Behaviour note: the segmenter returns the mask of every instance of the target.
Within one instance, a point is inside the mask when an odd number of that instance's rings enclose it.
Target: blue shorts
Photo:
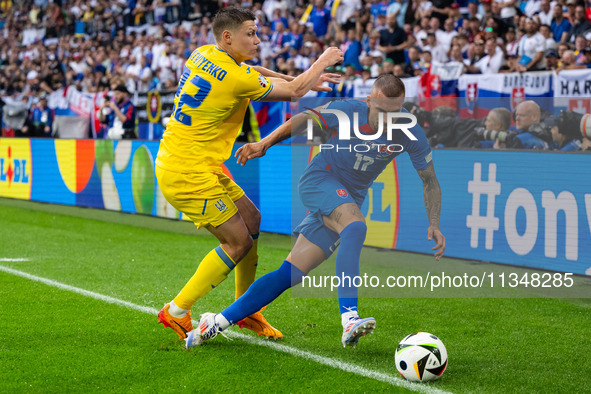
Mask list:
[[[309,212],[302,222],[292,231],[295,235],[301,234],[314,244],[321,248],[324,252],[327,258],[335,251],[340,242],[340,235],[326,227],[323,222],[322,216],[328,216],[334,209],[343,204],[348,203],[356,203],[359,207],[362,202],[358,203],[352,196],[348,189],[340,182],[331,175],[329,171],[317,169],[308,169],[299,181],[299,192],[300,198],[303,204]]]

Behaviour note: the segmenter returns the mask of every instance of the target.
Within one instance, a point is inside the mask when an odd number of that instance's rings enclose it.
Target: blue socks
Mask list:
[[[336,258],[336,274],[341,280],[341,285],[338,289],[339,305],[341,314],[348,312],[357,311],[358,295],[358,288],[353,285],[353,278],[360,275],[359,264],[361,251],[366,237],[367,227],[365,223],[360,221],[349,223],[340,233],[341,243]]]
[[[275,299],[287,289],[300,283],[306,274],[286,260],[280,268],[261,277],[252,284],[245,293],[227,308],[221,312],[222,316],[226,318],[231,325],[258,311],[263,307]]]
[[[263,276],[254,282],[244,294],[227,308],[220,313],[231,325],[258,311],[263,307],[271,302],[286,290],[300,283],[306,274],[289,262],[285,260],[280,268]],[[356,221],[345,227],[340,234],[341,241],[336,260],[336,275],[341,279],[345,276],[351,279],[344,281],[338,289],[339,305],[341,313],[357,311],[358,295],[358,290],[353,284],[353,278],[360,275],[359,263],[361,251],[366,237],[367,227],[364,222]]]

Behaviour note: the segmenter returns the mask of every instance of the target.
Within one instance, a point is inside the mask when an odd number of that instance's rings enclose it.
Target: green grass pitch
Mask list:
[[[217,338],[188,352],[172,331],[157,324],[156,316],[2,271],[0,275],[0,391],[5,392],[243,392],[397,392],[441,390],[451,392],[591,392],[591,358],[587,355],[591,348],[591,304],[588,299],[502,298],[368,298],[360,301],[361,314],[377,318],[376,334],[362,339],[356,349],[342,349],[340,320],[335,298],[292,298],[289,290],[267,308],[265,315],[286,337],[277,343],[289,347],[286,353],[257,343],[268,343],[249,331],[231,328],[253,340]],[[212,236],[196,231],[191,223],[104,211],[0,199],[0,265],[43,278],[156,310],[173,297],[193,273],[202,256],[218,244]],[[449,353],[449,367],[438,382],[401,387],[394,364],[395,346],[405,335],[418,330],[436,333],[443,341]],[[264,233],[260,239],[259,276],[277,268],[290,250],[290,237]],[[204,312],[219,312],[234,299],[233,275],[193,307],[193,317]],[[303,358],[296,350],[361,369],[361,375]],[[399,252],[387,252],[390,260],[418,264],[433,257]],[[446,257],[439,264],[466,264]],[[391,376],[390,380],[378,379],[366,371]]]

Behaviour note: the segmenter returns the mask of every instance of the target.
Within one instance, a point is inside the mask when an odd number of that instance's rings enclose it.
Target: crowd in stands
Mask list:
[[[220,7],[234,5],[251,9],[256,14],[260,37],[259,54],[251,63],[294,76],[306,70],[327,45],[341,47],[345,54],[345,62],[333,71],[343,74],[343,81],[333,89],[336,97],[354,96],[381,73],[391,73],[402,78],[423,75],[432,63],[460,62],[464,73],[477,74],[591,68],[591,1],[573,0],[456,0],[331,0],[315,0],[310,4],[301,0],[234,1],[230,0],[1,0],[0,6],[0,96],[10,100],[27,100],[31,106],[44,94],[49,94],[63,86],[75,86],[79,91],[92,93],[111,90],[123,84],[131,94],[152,89],[175,90],[186,59],[200,45],[215,43],[210,26],[212,18]]]

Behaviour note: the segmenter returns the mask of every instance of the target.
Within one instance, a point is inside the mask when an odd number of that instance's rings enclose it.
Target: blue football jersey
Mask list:
[[[428,167],[431,160],[431,150],[423,129],[418,124],[408,130],[417,140],[412,140],[400,129],[393,130],[392,139],[388,141],[385,124],[380,138],[373,140],[363,140],[357,137],[353,130],[353,112],[358,114],[358,128],[361,133],[370,135],[376,133],[369,128],[368,121],[368,107],[365,101],[353,99],[349,99],[330,102],[325,108],[343,111],[348,115],[351,123],[350,140],[339,140],[338,134],[322,145],[320,151],[313,159],[305,172],[321,169],[330,171],[352,194],[357,199],[363,199],[372,183],[394,158],[404,152],[408,153],[416,170],[422,170]],[[322,115],[329,129],[338,131],[339,123],[336,115],[324,113]],[[408,119],[401,119],[399,123],[408,123]],[[402,112],[408,112],[404,108]]]

